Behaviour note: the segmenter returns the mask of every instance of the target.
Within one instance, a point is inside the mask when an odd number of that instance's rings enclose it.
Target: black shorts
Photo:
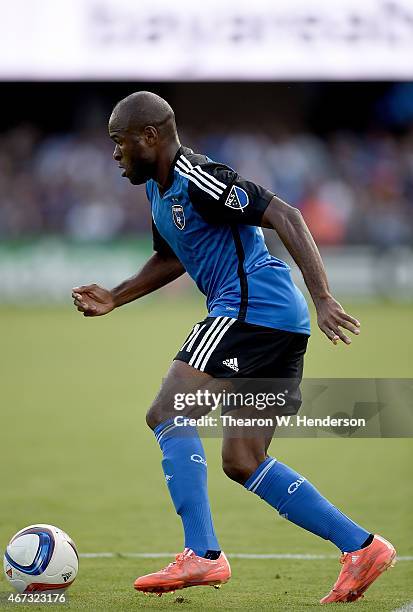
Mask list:
[[[300,381],[302,377],[304,357],[308,340],[308,335],[275,329],[239,321],[228,317],[220,316],[218,317],[208,317],[194,326],[175,358],[188,364],[217,378],[273,378],[281,379],[294,378]]]

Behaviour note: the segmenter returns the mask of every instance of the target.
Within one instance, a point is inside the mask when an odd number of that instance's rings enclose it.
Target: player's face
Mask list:
[[[134,134],[127,131],[119,130],[112,130],[109,127],[111,139],[115,142],[115,148],[113,154],[113,158],[117,161],[120,168],[123,169],[122,176],[128,178],[132,184],[136,185],[144,183],[154,176],[156,164],[156,153],[155,148],[148,143],[145,135]]]

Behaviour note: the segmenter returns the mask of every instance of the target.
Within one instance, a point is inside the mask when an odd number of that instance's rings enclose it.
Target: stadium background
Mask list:
[[[305,372],[306,377],[412,377],[413,333],[413,85],[406,81],[315,82],[278,80],[225,82],[141,81],[2,81],[1,85],[0,151],[0,282],[2,503],[0,509],[0,540],[4,546],[13,532],[34,522],[55,523],[71,533],[81,552],[99,555],[81,558],[80,575],[72,588],[70,608],[127,610],[134,606],[156,609],[236,609],[311,610],[334,581],[338,568],[333,547],[286,523],[222,474],[219,463],[219,440],[206,439],[211,500],[222,545],[229,553],[270,554],[272,559],[233,558],[234,579],[218,593],[201,588],[152,602],[132,592],[130,586],[137,574],[154,569],[168,560],[136,557],[132,554],[178,552],[181,546],[180,522],[173,511],[162,476],[159,451],[144,423],[144,414],[174,354],[193,322],[205,316],[203,301],[186,278],[103,319],[85,320],[71,306],[71,286],[91,282],[113,285],[135,271],[151,252],[150,215],[143,188],[134,188],[119,175],[105,127],[112,107],[120,98],[137,89],[149,89],[165,96],[175,109],[182,142],[228,164],[300,208],[320,246],[335,291],[349,312],[362,320],[362,334],[350,348],[330,346],[314,323]],[[273,441],[271,452],[309,477],[336,504],[368,528],[393,540],[403,560],[374,586],[360,605],[364,610],[392,610],[413,599],[411,439],[317,439]],[[286,256],[278,238],[267,233],[268,244],[275,255]],[[0,581],[0,592],[8,591],[5,580]]]
[[[165,96],[176,110],[182,142],[236,168],[240,173],[264,185],[301,209],[326,259],[334,289],[343,295],[369,297],[377,295],[410,300],[413,294],[412,220],[413,184],[413,85],[409,83],[132,83],[3,83],[0,89],[3,102],[0,139],[0,227],[1,245],[0,278],[3,300],[48,298],[62,300],[67,294],[67,287],[78,284],[79,276],[94,277],[105,284],[117,283],[120,271],[131,275],[147,254],[150,219],[144,188],[134,188],[121,178],[111,156],[113,146],[107,135],[107,120],[114,103],[135,89],[148,88]],[[278,240],[268,234],[269,245],[275,254],[286,256]]]

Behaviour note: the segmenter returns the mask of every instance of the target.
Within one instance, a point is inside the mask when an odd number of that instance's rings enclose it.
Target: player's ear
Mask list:
[[[146,141],[149,146],[154,146],[158,141],[159,137],[158,130],[153,126],[146,126],[143,131],[144,136]]]

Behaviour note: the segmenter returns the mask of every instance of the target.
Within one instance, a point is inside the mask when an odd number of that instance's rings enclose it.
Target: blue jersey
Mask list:
[[[207,299],[208,312],[210,317],[226,316],[250,323],[286,331],[310,334],[308,307],[302,294],[292,281],[289,267],[285,262],[270,255],[266,246],[260,224],[264,211],[273,197],[272,193],[253,183],[244,179],[228,166],[213,162],[207,156],[196,154],[186,147],[180,147],[173,162],[166,191],[161,195],[157,183],[150,179],[146,184],[147,195],[151,205],[153,223],[154,249],[165,256],[174,253]]]

